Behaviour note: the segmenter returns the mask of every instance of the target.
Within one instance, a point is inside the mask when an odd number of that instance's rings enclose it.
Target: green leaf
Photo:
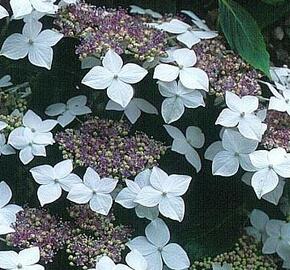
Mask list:
[[[270,57],[267,51],[263,36],[256,22],[250,14],[241,6],[235,2],[231,0],[219,0],[219,7],[220,11],[219,20],[224,34],[229,44],[233,50],[240,54],[242,58],[254,67],[264,72],[269,77]]]
[[[286,1],[284,0],[260,0],[263,2],[271,5],[275,5],[280,4]]]

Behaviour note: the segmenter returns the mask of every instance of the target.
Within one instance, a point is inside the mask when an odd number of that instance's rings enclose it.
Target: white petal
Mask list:
[[[144,99],[138,98],[134,98],[133,100],[136,106],[143,112],[150,114],[154,114],[158,115],[158,111],[157,110],[154,106]]]
[[[136,207],[137,205],[134,201],[136,198],[137,194],[133,192],[128,188],[125,188],[120,191],[115,200],[115,202],[121,205],[126,208],[130,209]]]
[[[197,127],[193,126],[188,126],[186,130],[186,138],[189,144],[195,148],[199,148],[203,147],[205,141],[205,137],[201,129]]]
[[[98,182],[98,186],[94,189],[99,193],[102,193],[107,194],[111,193],[116,187],[118,183],[118,181],[117,179],[109,178],[102,178],[101,181]]]
[[[150,169],[145,169],[145,170],[141,172],[135,177],[134,182],[141,188],[145,187],[146,186],[150,185],[150,181],[151,171]]]
[[[31,147],[31,151],[34,156],[46,156],[46,151],[45,146],[41,145],[37,145],[33,144]]]
[[[41,126],[38,126],[37,131],[43,133],[49,132],[57,125],[57,121],[53,120],[44,120],[46,121],[41,121],[43,122],[39,125]]]
[[[192,149],[189,150],[191,151],[187,151],[185,155],[186,160],[195,168],[198,173],[201,169],[201,161],[199,156],[196,150],[192,148]]]
[[[269,102],[269,106],[268,109],[271,110],[277,110],[275,111],[285,112],[287,109],[287,104],[284,99],[280,99],[275,97],[271,97]]]
[[[112,73],[116,75],[119,74],[123,65],[123,63],[122,59],[117,53],[110,49],[106,54],[102,62],[104,68],[112,72]]]
[[[137,196],[135,200],[135,202],[147,207],[153,207],[159,204],[160,201],[162,197],[162,193],[159,191],[149,186],[142,188],[142,189]]]
[[[124,65],[118,75],[119,79],[126,83],[133,84],[140,82],[148,73],[149,72],[145,69],[136,64],[131,63],[127,63],[129,64]]]
[[[2,145],[4,146],[0,147],[0,153],[4,155],[11,155],[16,153],[15,149],[13,148],[9,145]]]
[[[2,181],[0,184],[0,209],[4,207],[7,203],[8,204],[12,197],[12,192],[10,188],[6,183],[7,182]]]
[[[112,195],[98,193],[94,195],[90,201],[90,208],[94,211],[100,214],[104,215],[108,215],[109,212],[112,206],[113,200],[111,196]]]
[[[162,215],[169,218],[173,220],[176,220],[180,222],[182,221],[185,213],[185,207],[183,199],[180,197],[163,197],[159,204],[159,210]]]
[[[19,252],[19,260],[23,266],[28,266],[38,263],[40,259],[40,251],[38,247],[31,247],[33,248],[28,248],[23,250]]]
[[[68,192],[72,189],[73,186],[77,184],[81,184],[82,182],[81,178],[75,174],[72,173],[70,174],[64,178],[59,181],[60,186],[61,184],[62,189],[63,189]]]
[[[10,4],[13,12],[13,16],[16,18],[23,17],[21,16],[27,15],[31,13],[33,9],[29,0],[25,0],[21,1],[17,0],[10,0]]]
[[[251,183],[255,191],[258,198],[260,199],[263,195],[268,193],[275,189],[279,182],[279,179],[277,174],[271,169],[266,168],[257,172],[253,175]]]
[[[160,92],[162,96],[167,97],[175,97],[177,95],[178,91],[178,85],[176,81],[167,82],[159,81],[158,82],[158,87]]]
[[[239,168],[239,162],[238,158],[234,155],[234,153],[226,151],[222,151],[215,155],[214,160],[213,158],[212,171],[213,175],[230,176],[236,174]]]
[[[180,72],[180,80],[182,84],[186,87],[190,89],[196,89],[208,91],[209,89],[209,79],[206,73],[202,70],[198,68],[191,67],[189,68],[183,68]]]
[[[151,255],[146,255],[145,258],[148,264],[148,269],[153,270],[162,270],[163,268],[163,263],[161,255],[162,254],[158,251],[155,252],[150,254]]]
[[[181,34],[177,36],[177,40],[186,45],[189,49],[193,47],[192,46],[200,42],[200,38],[199,38],[190,31],[186,31],[186,32]]]
[[[213,143],[212,143],[207,149],[205,153],[205,159],[210,160],[212,161],[216,155],[220,152],[224,150],[223,145],[222,147],[222,143],[221,141],[217,141]]]
[[[285,184],[285,181],[279,180],[279,183],[276,188],[272,191],[264,195],[263,196],[262,198],[267,201],[275,205],[278,205],[281,198],[282,197]]]
[[[28,58],[30,62],[34,65],[41,67],[47,68],[49,71],[51,68],[53,57],[53,52],[52,48],[49,47],[41,44],[33,44],[29,49]]]
[[[19,156],[20,159],[23,164],[25,165],[32,161],[34,157],[34,155],[32,153],[32,148],[28,146],[26,147],[20,151]]]
[[[27,56],[29,50],[28,41],[26,37],[25,37],[21,34],[16,33],[9,36],[4,42],[2,46],[0,54],[14,60],[21,59]]]
[[[170,193],[170,195],[177,196],[181,196],[185,194],[188,189],[189,186],[192,179],[190,176],[184,175],[179,175],[173,174],[168,177],[168,190]]]
[[[18,261],[18,254],[16,252],[12,251],[0,251],[0,268],[5,269],[13,269],[17,267]]]
[[[186,32],[189,27],[190,29],[190,25],[187,24],[177,19],[173,19],[168,23],[163,23],[162,26],[162,30],[164,30],[164,31],[176,34],[178,34]]]
[[[131,250],[138,250],[144,257],[144,255],[148,255],[153,253],[157,251],[157,247],[153,245],[148,241],[146,237],[142,236],[139,236],[130,241],[126,244],[130,249]]]
[[[96,265],[96,270],[113,270],[115,269],[115,265],[114,261],[110,258],[106,256],[104,256],[100,258]]]
[[[58,123],[63,127],[65,127],[73,121],[73,120],[77,117],[70,112],[71,111],[67,111],[65,112],[57,118]]]
[[[64,178],[70,174],[72,172],[73,168],[73,164],[72,160],[65,160],[60,162],[54,166],[54,170],[56,179],[60,179]]]
[[[24,148],[29,144],[29,140],[27,139],[30,139],[25,136],[26,134],[26,128],[22,127],[21,127],[14,129],[9,135],[8,139],[8,143],[14,147],[15,148],[19,150],[23,149]]]
[[[251,161],[254,167],[256,167],[258,169],[262,169],[268,167],[269,163],[268,156],[268,151],[264,150],[259,150],[254,152],[249,155]]]
[[[107,93],[108,97],[115,102],[119,104],[123,107],[125,108],[129,103],[133,97],[134,93],[133,87],[129,84],[125,83],[118,79],[114,79],[109,87],[108,86]]]
[[[242,135],[246,137],[247,138],[254,140],[261,141],[263,135],[267,127],[266,125],[261,123],[261,121],[257,116],[253,115],[248,115],[240,120],[238,127],[238,129]]]
[[[163,220],[159,218],[157,218],[149,223],[145,229],[145,234],[147,238],[154,246],[159,247],[163,247],[169,242],[170,238],[170,234],[169,230],[167,226]]]
[[[262,250],[263,254],[271,254],[276,253],[276,251],[278,243],[279,240],[277,238],[273,238],[269,237],[270,238],[267,238],[263,246]]]
[[[195,52],[186,48],[181,48],[183,49],[178,49],[173,52],[173,58],[179,66],[181,66],[185,68],[194,66],[196,64],[197,60],[197,58]]]
[[[9,16],[9,14],[6,9],[2,6],[0,4],[0,19],[4,18],[5,17]]]
[[[84,175],[84,184],[91,189],[98,189],[98,185],[100,181],[100,178],[97,172],[93,169],[89,167],[86,171]]]
[[[165,122],[169,124],[177,120],[181,117],[184,112],[185,109],[184,108],[183,102],[180,98],[174,97],[170,98],[167,98],[163,101],[161,109],[162,116]]]
[[[141,205],[137,205],[135,209],[136,215],[140,218],[145,218],[149,220],[155,220],[159,215],[159,211],[157,206],[155,207],[145,207]]]
[[[148,266],[147,262],[143,256],[142,257],[141,253],[136,250],[132,250],[126,257],[126,262],[132,269],[139,270],[147,270],[147,266]]]
[[[175,80],[178,77],[180,69],[176,66],[171,65],[167,64],[160,64],[155,68],[153,78],[156,79],[160,80],[164,82],[170,82]]]
[[[251,213],[249,217],[250,217],[250,221],[252,225],[253,226],[261,232],[265,230],[266,225],[269,220],[269,216],[262,211],[257,209],[254,209]]]
[[[150,182],[152,186],[156,189],[160,191],[164,191],[167,190],[168,186],[168,175],[166,172],[159,168],[155,166],[154,168],[153,166],[152,172],[150,178]]]
[[[61,114],[65,112],[66,105],[63,103],[55,103],[57,104],[53,104],[47,107],[45,111],[45,114],[49,116],[56,116]]]
[[[92,191],[87,187],[83,184],[78,184],[73,186],[68,195],[67,198],[72,201],[79,204],[84,204],[88,202],[89,202],[93,195]]]
[[[215,123],[217,125],[221,125],[225,127],[235,127],[239,122],[240,118],[240,114],[232,111],[230,109],[226,108],[227,109],[223,109]]]
[[[64,35],[55,31],[51,30],[44,30],[39,34],[35,40],[35,43],[39,43],[44,45],[47,46],[51,47],[55,45],[62,39]]]
[[[243,96],[241,99],[242,104],[241,108],[242,112],[249,113],[251,113],[257,110],[259,105],[259,101],[257,97],[253,96]]]
[[[94,89],[104,89],[108,88],[111,84],[113,80],[114,76],[114,74],[108,70],[103,67],[97,66],[95,67],[93,67],[85,76],[82,81],[83,84],[90,87]]]
[[[240,113],[244,111],[241,109],[242,105],[242,101],[240,97],[235,94],[231,92],[227,91],[225,95],[225,99],[226,103],[230,110],[235,111],[233,112],[238,112]]]
[[[174,139],[178,139],[186,141],[186,139],[182,132],[177,128],[173,126],[168,125],[164,125],[164,127],[170,136]]]
[[[48,184],[54,181],[54,176],[55,178],[54,172],[54,168],[49,165],[40,165],[42,166],[38,166],[31,169],[30,171],[35,181],[39,184]]]
[[[139,108],[134,104],[133,100],[131,100],[131,101],[127,106],[125,110],[125,114],[126,116],[133,125],[138,119],[141,115],[141,112]],[[119,104],[118,105],[121,107]]]
[[[188,257],[186,253],[183,249],[182,247],[177,244],[173,243],[171,243],[164,247],[162,251],[162,257],[165,263],[169,268],[178,270],[182,270],[190,267],[190,262]]]
[[[62,193],[62,190],[59,184],[57,183],[50,183],[52,184],[45,185],[41,185],[38,189],[37,193],[41,206],[43,206],[46,204],[52,203],[53,202],[60,198]]]

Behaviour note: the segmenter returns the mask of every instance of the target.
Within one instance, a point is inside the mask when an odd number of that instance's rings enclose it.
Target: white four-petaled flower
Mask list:
[[[136,64],[130,63],[123,65],[123,60],[117,53],[110,49],[106,54],[102,62],[103,66],[96,66],[91,69],[82,80],[82,83],[94,89],[107,89],[107,94],[110,99],[119,104],[123,107],[127,106],[133,97],[134,93],[133,87],[131,85],[139,82],[147,75],[148,71]]]
[[[192,48],[192,46],[198,43],[203,39],[210,39],[215,37],[219,34],[215,33],[217,32],[199,29],[196,29],[188,24],[177,19],[173,19],[169,22],[166,22],[161,25],[161,29],[165,31],[170,33],[177,34],[177,40],[184,44],[189,48]]]
[[[161,95],[165,97],[165,99],[162,104],[161,111],[164,121],[169,124],[179,119],[185,111],[185,107],[190,108],[196,108],[200,106],[205,106],[204,99],[203,101],[203,96],[199,90],[186,88],[182,85],[181,81],[165,82],[160,81],[158,84]]]
[[[180,197],[185,194],[190,184],[192,178],[190,176],[182,175],[177,175],[175,174],[168,176],[169,175],[158,167],[154,167],[151,174],[150,179],[150,186],[146,186],[141,189],[136,197],[135,202],[140,204],[146,207],[153,207],[158,206],[160,213],[164,216],[180,222],[183,220],[185,210],[184,200]]]
[[[142,189],[142,188],[146,186],[150,186],[150,182],[151,170],[147,169],[140,173],[136,176],[134,181],[130,180],[126,180],[127,187],[121,190],[119,194],[117,196],[115,200],[118,203],[124,207],[130,209],[135,208],[136,215],[140,218],[144,218],[144,217],[150,220],[153,220],[157,218],[159,214],[159,211],[157,206],[153,207],[146,207],[135,202],[136,199],[139,193]]]
[[[100,179],[99,175],[92,168],[88,168],[84,176],[84,182],[80,184],[73,185],[73,186],[69,192],[67,198],[72,201],[79,204],[85,204],[89,202],[90,208],[94,211],[101,214],[106,215],[108,214],[112,206],[113,200],[110,194],[116,187],[118,180],[110,178],[104,178]]]
[[[20,150],[19,157],[23,164],[27,164],[36,156],[46,156],[46,151],[45,147],[54,143],[53,135],[50,131],[54,128],[58,121],[52,120],[48,120],[42,121],[42,119],[32,111],[28,110],[24,116],[22,121],[23,123],[23,127],[15,128],[10,134],[8,138],[8,143],[18,150]]]
[[[5,40],[1,49],[1,54],[11,59],[15,60],[24,58],[28,55],[29,61],[34,65],[51,69],[51,66],[53,58],[53,51],[51,47],[57,44],[63,36],[63,34],[50,30],[45,30],[41,31],[43,25],[39,22],[31,22],[25,24],[23,28],[22,34],[18,33],[14,33]]]
[[[67,126],[69,124],[79,115],[83,115],[88,114],[92,112],[90,108],[86,106],[87,102],[87,97],[83,95],[81,95],[72,98],[68,100],[66,104],[62,103],[59,103],[53,104],[47,107],[45,111],[46,115],[51,116],[58,116],[57,120],[59,124],[63,127]]]
[[[175,270],[183,270],[189,268],[190,264],[189,258],[183,248],[177,244],[173,243],[169,243],[170,239],[170,233],[168,228],[164,221],[158,218],[150,223],[145,229],[145,233],[146,237],[142,236],[137,237],[126,244],[132,250],[137,250],[144,256],[148,263],[148,270],[163,270],[163,261],[168,268]]]
[[[164,125],[165,128],[169,135],[173,138],[173,142],[171,148],[171,150],[180,154],[185,155],[186,160],[199,172],[201,169],[201,161],[199,155],[195,149],[196,148],[200,148],[204,145],[205,139],[205,137],[200,128],[193,126],[191,126],[187,127],[186,132],[186,136],[184,136],[182,132],[177,128],[169,125]]]
[[[133,124],[138,120],[141,115],[141,111],[150,114],[156,114],[157,116],[158,112],[157,109],[150,103],[144,99],[138,98],[133,98],[125,108],[124,109],[121,105],[111,100],[110,99],[106,106],[106,110],[124,111],[124,113],[131,123]]]
[[[249,158],[249,154],[255,151],[258,145],[258,141],[248,139],[244,137],[237,131],[230,129],[226,129],[223,134],[222,139],[222,149],[215,154],[213,158],[212,171],[213,175],[230,176],[236,174],[240,166],[247,171],[251,171],[255,170],[252,165]],[[209,155],[208,152],[213,152],[213,149],[217,149],[218,144],[216,142],[208,148],[206,153],[206,157]]]
[[[72,173],[73,169],[73,165],[72,160],[65,160],[60,162],[53,167],[49,165],[43,165],[32,168],[30,171],[33,177],[37,183],[41,185],[38,189],[37,194],[42,207],[46,204],[51,203],[59,199],[62,193],[62,189],[69,192],[73,186],[73,185],[82,183],[82,181],[77,175]]]
[[[205,71],[204,71],[199,68],[194,67],[197,61],[197,58],[195,52],[186,48],[178,49],[173,51],[172,55],[172,59],[175,63],[175,65],[161,63],[155,67],[153,78],[165,82],[171,82],[175,80],[179,77],[182,84],[187,88],[192,89],[196,89],[208,91],[209,85],[209,80],[207,75]]]
[[[17,205],[12,204],[8,204],[12,197],[12,192],[9,186],[3,181],[0,184],[0,235],[14,232],[14,230],[11,226],[15,221],[16,223],[16,214],[23,209]]]
[[[251,182],[254,189],[258,197],[259,198],[275,189],[279,182],[279,176],[286,178],[290,178],[290,157],[283,148],[275,148],[269,151],[265,150],[259,150],[254,152],[249,155],[251,162],[256,169],[256,171],[253,176]]]
[[[22,250],[18,254],[14,251],[0,251],[0,267],[1,269],[10,270],[16,270],[20,269],[27,270],[44,270],[44,267],[38,263],[40,259],[40,251],[39,247],[33,247]]]
[[[215,123],[227,127],[237,127],[240,133],[246,138],[261,141],[263,135],[267,127],[266,124],[263,124],[260,118],[253,113],[258,109],[259,102],[257,97],[253,96],[246,96],[240,97],[235,94],[230,92],[226,92],[225,98],[226,104],[228,107],[221,112]]]

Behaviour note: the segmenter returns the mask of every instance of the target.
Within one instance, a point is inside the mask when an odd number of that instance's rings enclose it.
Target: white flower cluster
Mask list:
[[[259,241],[262,241],[263,246],[262,251],[263,254],[272,254],[277,253],[279,257],[284,261],[283,268],[289,269],[290,265],[290,223],[287,223],[284,221],[276,219],[269,219],[268,215],[262,211],[254,208],[250,215],[250,222],[252,226],[246,228],[247,233],[255,238]]]

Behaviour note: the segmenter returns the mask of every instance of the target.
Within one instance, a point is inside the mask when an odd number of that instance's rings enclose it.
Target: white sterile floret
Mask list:
[[[57,10],[58,9],[57,5],[53,5],[56,0],[10,0],[10,4],[13,12],[13,17],[18,18],[29,14],[35,10],[44,13],[50,14],[54,14]]]
[[[10,75],[7,75],[3,76],[0,80],[0,88],[9,87],[7,86],[12,86],[13,84],[11,81],[11,77]]]
[[[177,40],[184,44],[189,48],[192,48],[192,46],[198,43],[203,39],[211,39],[217,36],[217,32],[199,29],[196,29],[190,25],[184,22],[177,19],[173,19],[169,22],[166,22],[161,25],[161,29],[165,31],[173,34],[177,34]]]
[[[38,264],[38,263],[40,259],[40,251],[39,247],[32,247],[23,250],[18,253],[14,251],[0,251],[0,269],[9,270],[15,270],[19,269],[30,270],[43,270],[45,269],[42,265]]]
[[[228,108],[224,109],[223,110],[216,121],[216,125],[221,125],[225,127],[237,127],[240,133],[246,138],[261,141],[263,135],[267,127],[261,120],[254,112],[258,109],[259,102],[257,97],[253,96],[246,96],[240,97],[235,94],[230,92],[226,92],[225,98],[226,104]]]
[[[150,223],[145,229],[145,236],[140,236],[135,238],[127,243],[127,246],[132,250],[138,250],[145,258],[148,264],[148,270],[163,270],[163,263],[171,269],[176,270],[183,270],[189,268],[190,264],[189,258],[186,253],[181,246],[175,243],[169,243],[170,239],[170,233],[168,228],[164,221],[158,218]]]
[[[43,165],[32,168],[30,171],[34,179],[40,186],[38,189],[37,193],[41,206],[51,203],[55,201],[60,198],[62,193],[62,189],[69,192],[73,186],[73,185],[82,183],[82,181],[77,175],[72,173],[73,169],[73,165],[72,160],[65,160],[60,162],[53,167],[49,165]]]
[[[72,98],[68,100],[66,104],[62,103],[59,103],[53,104],[47,107],[45,111],[45,114],[49,116],[58,116],[57,120],[59,124],[63,127],[64,127],[71,123],[76,117],[76,116],[88,114],[92,112],[90,108],[86,106],[87,102],[87,97],[83,95],[81,95]]]
[[[165,100],[163,101],[161,110],[162,116],[165,122],[169,124],[179,119],[183,114],[185,110],[185,107],[190,108],[196,108],[200,106],[204,107],[205,105],[203,98],[203,96],[199,90],[186,88],[182,85],[181,81],[165,82],[159,81],[158,84],[161,95],[165,97]]]
[[[132,14],[147,15],[155,19],[161,19],[162,17],[162,15],[161,14],[150,9],[144,9],[138,6],[134,5],[130,5],[130,13]]]
[[[212,270],[232,270],[232,266],[226,263],[221,264],[219,263],[214,263],[213,266]]]
[[[199,68],[195,68],[194,66],[197,62],[197,58],[195,52],[186,48],[176,49],[172,54],[172,59],[175,64],[166,64],[162,63],[156,66],[154,73],[153,78],[165,82],[171,82],[175,80],[179,77],[182,84],[187,88],[192,89],[196,89],[208,91],[209,87],[209,81],[208,76],[205,71],[204,71]]]
[[[89,202],[90,208],[94,211],[101,214],[106,215],[108,214],[112,206],[113,201],[112,197],[110,193],[117,187],[118,180],[109,178],[100,178],[98,174],[92,168],[88,168],[85,173],[84,178],[84,182],[82,183],[73,185],[73,186],[69,192],[67,198],[72,201],[79,204],[85,204]]]
[[[6,144],[6,139],[4,134],[0,133],[0,156],[3,155],[8,155],[15,154],[16,152],[10,145]]]
[[[82,83],[94,89],[107,89],[107,94],[109,98],[119,104],[123,107],[127,106],[133,97],[134,93],[133,87],[131,85],[139,82],[147,75],[148,71],[142,67],[136,64],[130,63],[123,65],[123,60],[117,53],[110,49],[106,54],[102,62],[102,66],[96,66],[91,69],[82,80]]]
[[[149,270],[147,262],[140,252],[136,250],[133,250],[129,253],[128,253],[125,259],[127,265],[121,264],[115,264],[113,260],[107,256],[103,256],[97,261],[96,268],[94,269],[89,269],[92,270]]]
[[[185,155],[186,160],[199,172],[201,169],[201,161],[199,155],[195,149],[196,148],[202,148],[204,144],[205,140],[205,137],[200,128],[193,126],[191,126],[187,127],[186,132],[186,137],[178,128],[168,125],[164,125],[165,128],[169,135],[173,138],[173,142],[171,148],[171,150],[180,154]]]
[[[274,110],[282,112],[287,112],[290,116],[290,87],[289,89],[282,85],[278,83],[275,83],[275,85],[265,82],[265,83],[269,88],[273,94],[275,96],[270,97],[269,105],[268,109],[270,110]]]
[[[115,201],[124,207],[130,209],[135,208],[136,215],[140,218],[146,218],[150,220],[153,220],[157,218],[159,214],[159,211],[157,206],[153,207],[146,207],[135,202],[136,199],[139,193],[142,189],[142,188],[146,186],[150,186],[150,181],[151,171],[150,169],[146,169],[135,177],[134,181],[130,180],[126,180],[127,187],[122,189],[115,199]]]
[[[2,19],[9,16],[9,14],[7,10],[1,5],[0,6],[0,19]]]
[[[214,155],[212,167],[212,171],[213,175],[231,176],[236,174],[240,166],[245,170],[250,171],[254,169],[249,159],[249,154],[255,151],[258,145],[258,141],[248,139],[244,137],[237,131],[230,129],[226,129],[223,134],[222,139],[222,147],[224,148]],[[214,146],[210,146],[210,151],[215,146],[220,146],[216,142]]]
[[[266,228],[267,238],[263,245],[262,252],[265,254],[272,254],[277,253],[283,260],[288,261],[290,260],[290,223],[286,223],[285,221],[272,219],[274,220],[267,221]]]
[[[289,156],[286,151],[282,148],[276,148],[269,151],[265,150],[259,150],[254,152],[249,155],[252,163],[256,170],[252,178],[251,183],[256,193],[258,198],[261,198],[263,195],[268,193],[275,189],[279,182],[279,176],[286,178],[290,178],[290,160]]]
[[[133,125],[137,120],[138,120],[141,115],[141,111],[150,114],[154,114],[158,115],[158,112],[156,108],[150,103],[144,99],[138,98],[133,98],[125,108],[122,107],[122,106],[115,102],[111,100],[109,100],[106,106],[106,110],[110,110],[123,111],[126,116]]]
[[[270,192],[263,195],[262,198],[263,199],[275,205],[278,205],[283,194],[285,183],[285,179],[279,176],[279,182],[275,189]],[[249,186],[251,186],[252,176],[255,174],[252,172],[246,172],[242,177],[242,181],[248,185]]]
[[[50,131],[54,128],[58,121],[52,120],[48,120],[42,121],[42,119],[32,111],[30,110],[25,113],[25,114],[22,120],[23,126],[15,129],[11,132],[8,138],[8,144],[12,145],[15,149],[20,150],[19,157],[23,164],[27,164],[33,160],[34,156],[46,156],[46,151],[45,147],[54,143],[53,135]]]
[[[19,211],[23,210],[20,206],[13,204],[8,204],[10,201],[12,197],[12,192],[9,186],[3,181],[1,182],[0,183],[0,235],[6,234],[10,233],[15,231],[14,230],[11,226],[12,224],[16,222],[16,215]]]
[[[289,89],[290,85],[290,69],[287,67],[271,67],[270,70],[271,77],[273,81],[281,84],[288,87]]]
[[[183,219],[185,211],[185,207],[184,202],[181,196],[185,194],[189,186],[192,179],[190,176],[184,175],[177,175],[175,174],[168,176],[169,175],[158,167],[154,167],[151,174],[150,179],[150,186],[145,186],[139,191],[137,196],[135,202],[142,205],[146,207],[153,207],[158,206],[160,213],[164,216],[177,221],[181,222]]]
[[[28,55],[29,61],[34,65],[51,69],[52,62],[53,58],[53,51],[51,47],[57,44],[64,35],[52,30],[45,30],[41,31],[43,25],[39,22],[32,22],[30,23],[26,23],[23,28],[22,34],[19,33],[15,33],[9,36],[4,42],[0,53],[10,59],[16,60],[24,58]]]
[[[249,216],[251,225],[253,225],[245,228],[248,235],[252,236],[253,237],[258,241],[261,242],[259,241],[265,242],[265,241],[267,237],[266,228],[267,222],[268,224],[269,219],[268,215],[262,211],[257,209],[254,209]]]

